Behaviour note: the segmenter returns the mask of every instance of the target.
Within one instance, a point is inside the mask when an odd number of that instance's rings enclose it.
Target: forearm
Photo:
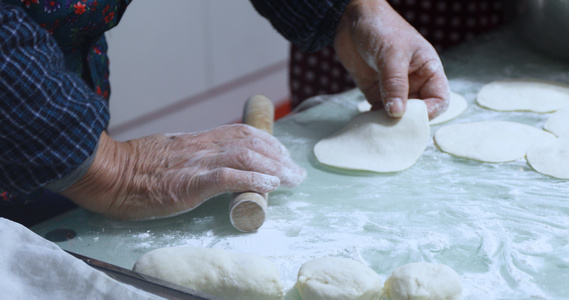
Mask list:
[[[316,51],[332,43],[338,23],[349,0],[329,0],[315,1],[285,0],[279,1],[251,0],[252,4],[261,15],[268,19],[276,30],[287,39],[306,52]]]
[[[108,110],[102,98],[96,94],[77,76],[65,70],[62,52],[49,34],[32,21],[19,9],[0,3],[0,50],[2,54],[0,60],[0,117],[0,185],[12,193],[29,193],[51,182],[59,180],[74,171],[93,155],[99,136],[108,123]]]

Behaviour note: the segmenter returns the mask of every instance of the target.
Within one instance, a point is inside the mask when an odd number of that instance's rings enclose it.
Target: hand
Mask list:
[[[222,193],[251,191],[265,193],[275,190],[280,184],[290,187],[298,186],[306,176],[306,172],[292,161],[287,150],[277,139],[262,131],[246,125],[227,125],[207,131],[189,134],[169,135],[155,135],[125,142],[113,141],[105,132],[101,135],[99,146],[94,161],[85,175],[69,188],[61,193],[87,209],[117,218],[126,219],[140,219],[173,215],[194,209],[208,199]]]
[[[416,98],[423,99],[427,106],[430,119],[434,118],[446,110],[450,96],[449,85],[439,57],[433,47],[384,0],[352,0],[347,6],[337,29],[334,45],[339,59],[353,77],[355,82],[372,106],[372,110],[384,108],[390,116],[401,117],[405,111],[407,98]]]

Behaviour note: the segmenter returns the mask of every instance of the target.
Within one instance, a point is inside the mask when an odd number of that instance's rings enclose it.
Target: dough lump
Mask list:
[[[543,174],[561,179],[569,179],[569,136],[558,138],[547,143],[533,145],[528,151],[527,156],[528,163],[538,172]]]
[[[459,275],[452,269],[446,265],[421,262],[416,263],[411,263],[400,267],[393,271],[392,275],[386,280],[380,300],[457,300],[462,299],[462,285]]]
[[[463,113],[468,107],[468,103],[465,98],[461,95],[455,92],[451,91],[449,105],[446,111],[441,114],[429,122],[430,125],[436,125],[447,122],[457,117]],[[366,100],[357,104],[358,111],[363,112],[368,112],[371,108],[371,104]]]
[[[559,83],[527,79],[523,80],[508,80],[491,82],[483,87],[478,94],[477,99],[477,103],[481,106],[490,109],[500,111],[528,111],[542,113],[553,112],[563,108],[569,108],[569,86],[563,85]]]
[[[281,300],[284,294],[279,271],[273,263],[264,257],[255,255],[244,254],[213,248],[173,247],[155,249],[143,255],[135,264],[133,268],[134,271],[167,281],[215,296],[226,299],[259,300]]]
[[[377,172],[394,172],[401,171],[410,167],[421,157],[429,141],[430,131],[427,109],[422,100],[408,100],[406,113],[400,118],[389,117],[384,110],[362,113],[356,116],[342,129],[337,133],[318,142],[314,148],[314,154],[321,163],[336,167],[357,170],[365,170]]]
[[[334,257],[324,257],[311,260],[302,265],[299,271],[297,281],[295,286],[303,300],[368,300],[377,299],[381,291],[381,280],[378,274],[368,267],[356,261],[350,259]]]
[[[550,116],[544,125],[544,129],[554,134],[559,137],[569,137],[569,109],[564,109],[566,110],[561,110],[554,113]]]
[[[555,138],[552,134],[534,127],[520,123],[504,121],[479,121],[481,122],[459,123],[452,124],[438,130],[435,134],[435,142],[442,151],[461,157],[486,162],[505,162],[517,160],[525,157],[528,148],[534,144],[544,142]]]

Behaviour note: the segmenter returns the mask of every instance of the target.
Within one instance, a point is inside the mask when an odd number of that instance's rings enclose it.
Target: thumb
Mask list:
[[[380,79],[379,83],[381,92],[383,106],[388,114],[393,117],[401,117],[404,113],[406,109],[406,104],[409,92],[409,79],[408,74],[409,62],[405,63],[404,57],[396,57],[397,55],[386,56],[386,59],[379,63]]]

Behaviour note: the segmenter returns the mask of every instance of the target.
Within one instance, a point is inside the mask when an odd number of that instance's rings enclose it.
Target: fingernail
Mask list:
[[[385,105],[385,107],[389,115],[395,117],[400,117],[403,115],[404,111],[404,105],[402,99],[398,98],[390,98]]]

